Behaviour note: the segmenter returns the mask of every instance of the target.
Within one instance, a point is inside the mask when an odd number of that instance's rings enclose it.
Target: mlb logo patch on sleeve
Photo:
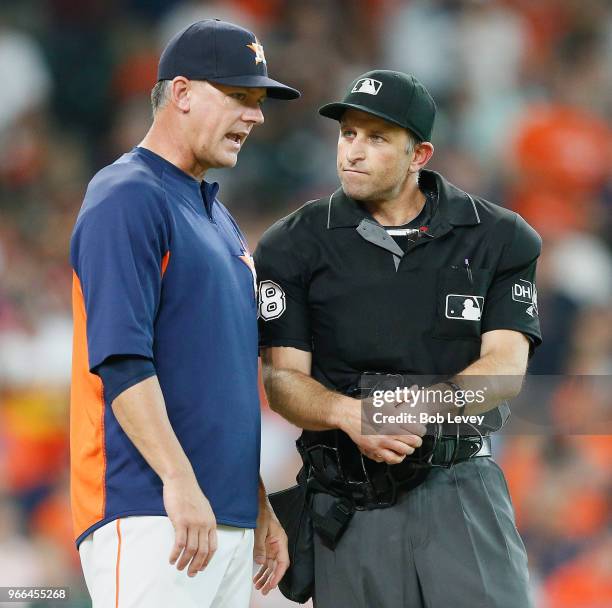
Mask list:
[[[365,78],[357,81],[353,88],[351,92],[354,93],[365,93],[373,95],[377,95],[382,86],[382,82],[371,78]]]
[[[457,294],[450,294],[446,296],[446,317],[450,319],[477,321],[481,319],[484,302],[484,297],[480,296]]]

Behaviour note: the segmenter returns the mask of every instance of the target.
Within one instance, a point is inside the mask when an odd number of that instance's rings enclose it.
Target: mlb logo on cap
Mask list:
[[[382,82],[378,80],[371,78],[364,78],[357,81],[350,93],[365,93],[373,95],[377,95],[382,86]]]

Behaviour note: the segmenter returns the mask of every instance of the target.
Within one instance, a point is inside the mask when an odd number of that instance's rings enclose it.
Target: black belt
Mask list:
[[[433,467],[449,467],[476,457],[486,457],[491,455],[491,441],[489,436],[447,436],[439,434],[435,437],[426,436],[424,443],[414,454],[415,458],[407,457],[400,464],[394,465],[375,463],[358,453],[363,466],[364,481],[347,479],[342,469],[341,450],[337,447],[321,443],[307,446],[301,438],[296,443],[305,466],[298,477],[306,486],[306,496],[318,493],[329,494],[335,498],[325,514],[316,512],[309,501],[314,529],[326,545],[333,549],[339,541],[356,510],[371,510],[390,507],[395,504],[399,493],[409,491],[424,482]],[[428,445],[432,449],[427,452]]]
[[[455,464],[477,457],[490,457],[492,454],[490,436],[463,436],[458,439],[454,436],[449,436],[443,435],[439,439],[434,449],[431,464],[433,466],[449,468]]]
[[[491,456],[491,440],[489,436],[453,436],[443,435],[436,438],[430,454],[423,456],[416,450],[413,458],[408,456],[398,465],[387,465],[383,463],[375,463],[364,457],[370,466],[363,466],[364,480],[348,479],[342,470],[340,451],[337,447],[324,444],[315,444],[308,447],[298,439],[297,445],[310,478],[310,489],[314,492],[324,492],[352,499],[357,509],[373,509],[386,507],[394,504],[399,490],[409,490],[423,482],[431,468],[448,468],[472,458]]]

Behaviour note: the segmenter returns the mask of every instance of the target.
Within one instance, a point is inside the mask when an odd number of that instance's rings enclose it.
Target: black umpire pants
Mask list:
[[[334,551],[324,546],[315,533],[315,583],[314,604],[315,608],[531,608],[526,551],[516,528],[506,482],[501,470],[491,458],[477,458],[446,469],[435,468],[423,484],[411,491],[401,494],[395,506],[385,509],[356,512],[347,530]],[[315,497],[315,509],[324,513],[332,500],[331,496],[320,494]]]

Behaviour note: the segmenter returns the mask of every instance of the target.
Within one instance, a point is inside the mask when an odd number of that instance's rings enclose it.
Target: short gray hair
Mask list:
[[[405,152],[408,154],[414,151],[415,147],[423,141],[410,130],[406,129],[408,136],[408,140],[406,146]]]
[[[155,116],[158,110],[166,106],[170,98],[170,90],[171,80],[161,80],[156,83],[151,92],[151,103],[153,116]]]

